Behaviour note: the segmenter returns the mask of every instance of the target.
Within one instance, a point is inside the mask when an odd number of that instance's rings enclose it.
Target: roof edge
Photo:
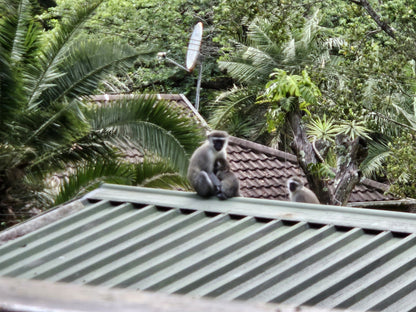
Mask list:
[[[374,208],[393,207],[409,207],[413,206],[416,207],[416,199],[406,198],[407,199],[388,200],[382,201],[378,201],[356,202],[349,202],[347,206],[350,207]]]
[[[25,221],[16,225],[6,229],[0,233],[0,246],[8,241],[13,240],[45,226],[62,218],[85,208],[85,206],[80,200],[76,200],[45,211],[44,212]]]
[[[361,184],[375,188],[380,190],[384,192],[387,192],[389,188],[390,187],[386,184],[372,180],[368,179],[369,178],[365,178],[361,181],[360,182]]]
[[[84,200],[107,200],[115,202],[128,202],[159,206],[203,211],[217,213],[224,213],[262,218],[274,218],[298,222],[304,222],[320,224],[333,224],[348,227],[360,227],[366,229],[407,233],[416,233],[416,214],[401,212],[341,206],[322,205],[263,199],[237,197],[222,201],[215,197],[208,199],[203,199],[192,192],[188,192],[147,188],[143,187],[108,184],[103,184],[101,187],[85,195]],[[252,208],[257,205],[257,209]]]
[[[243,145],[248,148],[255,150],[262,153],[278,157],[280,160],[294,162],[292,163],[297,163],[297,158],[295,155],[285,152],[257,143],[236,137],[232,136],[230,136],[229,141],[230,144],[239,145]]]
[[[21,279],[5,277],[0,277],[0,309],[5,307],[5,311],[20,311],[25,312],[44,311],[67,312],[94,312],[107,311],[130,312],[134,311],[151,312],[157,311],[172,312],[180,311],[185,312],[199,311],[204,312],[271,312],[275,311],[288,312],[298,311],[303,312],[328,312],[336,310],[316,307],[297,306],[268,303],[233,301],[228,301],[210,298],[200,298],[184,295],[126,289],[109,289],[102,286],[81,285],[46,281]]]
[[[210,129],[210,127],[208,124],[199,112],[189,100],[184,94],[179,94],[179,95],[184,102],[185,102],[188,107],[195,115],[199,120],[203,126],[205,128]]]

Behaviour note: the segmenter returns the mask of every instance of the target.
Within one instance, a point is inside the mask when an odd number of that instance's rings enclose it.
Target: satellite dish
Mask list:
[[[198,22],[194,27],[191,37],[189,41],[186,57],[186,69],[190,72],[192,72],[195,67],[197,63],[200,51],[203,30],[203,26],[202,22]]]
[[[167,57],[167,52],[159,52],[156,56],[161,60],[166,60],[191,74],[192,70],[193,71],[197,64],[200,53],[201,43],[202,42],[203,26],[202,22],[198,22],[194,27],[190,40],[189,40],[186,57],[185,67],[174,60]],[[199,71],[196,89],[195,107],[198,111],[199,108],[200,92],[202,76],[202,62],[200,62],[199,67]]]

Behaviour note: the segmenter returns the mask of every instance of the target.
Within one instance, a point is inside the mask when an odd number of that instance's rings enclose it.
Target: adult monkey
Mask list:
[[[304,186],[304,184],[301,179],[300,179],[296,177],[291,177],[293,178],[288,179],[287,184],[288,191],[289,193],[289,197],[290,201],[295,202],[311,203],[320,204],[320,203],[317,197],[313,191]]]
[[[191,185],[197,193],[199,195],[203,197],[217,196],[221,199],[226,199],[233,196],[238,196],[238,191],[235,193],[235,189],[239,190],[238,180],[231,171],[230,173],[226,150],[228,143],[228,132],[215,130],[210,132],[207,136],[207,140],[199,147],[194,152],[190,160],[187,177]]]

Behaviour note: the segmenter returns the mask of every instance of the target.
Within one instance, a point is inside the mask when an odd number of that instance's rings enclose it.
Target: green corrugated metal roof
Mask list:
[[[416,216],[412,214],[242,198],[220,201],[216,199],[203,200],[191,193],[110,185],[105,185],[79,200],[86,207],[21,237],[0,246],[0,275],[13,277],[146,290],[214,297],[231,300],[236,299],[333,308],[347,308],[359,310],[412,311],[416,309]]]

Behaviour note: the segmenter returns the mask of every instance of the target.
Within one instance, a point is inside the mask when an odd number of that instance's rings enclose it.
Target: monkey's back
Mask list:
[[[320,203],[316,195],[312,191],[305,187],[303,187],[294,195],[290,195],[290,200],[295,202],[312,203],[320,204]]]
[[[213,171],[215,155],[210,151],[209,145],[205,143],[196,149],[192,155],[190,161],[188,168],[187,176],[189,181],[193,181],[195,176],[199,174],[200,171],[204,171],[208,173],[212,173]]]

